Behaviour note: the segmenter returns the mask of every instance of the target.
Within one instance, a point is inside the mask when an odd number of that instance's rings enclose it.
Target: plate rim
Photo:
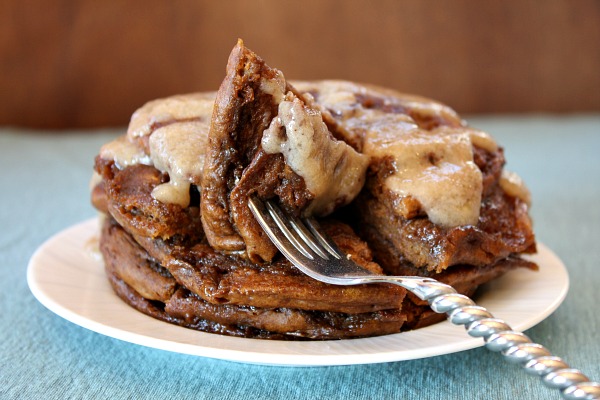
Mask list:
[[[469,337],[461,328],[445,321],[421,329],[377,337],[323,341],[279,341],[232,337],[192,330],[155,319],[134,309],[122,301],[112,290],[105,275],[102,261],[91,257],[91,250],[83,248],[100,233],[98,227],[100,217],[94,217],[70,226],[54,234],[39,246],[31,256],[27,269],[27,283],[34,297],[51,312],[70,322],[99,334],[142,346],[178,353],[251,364],[285,366],[325,366],[366,364],[401,361],[444,355],[484,346],[482,339]],[[136,323],[146,324],[156,329],[175,336],[177,340],[167,339],[156,332],[138,332],[136,327],[125,327],[92,319],[73,309],[73,304],[67,305],[50,293],[52,287],[66,282],[54,282],[43,274],[43,266],[51,257],[55,257],[54,262],[73,263],[74,261],[52,253],[59,244],[70,246],[69,251],[79,257],[85,257],[80,271],[92,279],[103,280],[103,290],[109,288],[113,298],[108,300],[121,311],[130,315]],[[554,281],[557,285],[556,292],[540,313],[521,322],[512,324],[513,329],[523,331],[534,326],[552,314],[565,299],[570,285],[568,272],[562,260],[548,247],[538,242],[538,254],[527,257],[533,260],[543,257],[548,258],[555,274]],[[392,348],[408,341],[437,336],[445,331],[450,339],[444,344],[423,348],[381,351],[348,351],[347,347],[354,348],[362,346],[367,349]],[[512,271],[499,279],[508,279],[518,273],[522,276],[525,271]],[[92,276],[93,268],[99,268],[100,276]],[[94,291],[93,295],[102,296],[102,291]]]

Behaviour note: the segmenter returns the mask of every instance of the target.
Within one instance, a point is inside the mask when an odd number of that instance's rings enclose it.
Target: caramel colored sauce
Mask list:
[[[323,120],[320,112],[306,107],[298,98],[293,97],[290,92],[279,105],[278,115],[264,133],[262,140],[262,147],[269,154],[282,153],[288,166],[304,179],[307,189],[315,196],[304,213],[308,215],[325,215],[331,213],[335,207],[349,203],[360,191],[364,183],[366,170],[370,158],[357,152],[346,143],[333,138]]]
[[[482,174],[473,161],[473,145],[491,152],[497,150],[497,143],[487,133],[468,127],[452,109],[440,103],[416,96],[403,95],[391,90],[343,81],[293,82],[298,91],[309,93],[320,110],[310,109],[286,90],[284,77],[280,75],[277,79],[261,82],[261,90],[271,94],[279,105],[279,114],[264,133],[262,145],[266,153],[282,153],[288,165],[305,180],[308,190],[316,196],[306,213],[325,215],[341,204],[351,201],[361,189],[369,160],[387,158],[392,160],[393,169],[383,185],[396,199],[396,213],[407,217],[415,212],[404,208],[417,202],[421,210],[435,223],[446,227],[474,224],[478,221],[482,188]],[[169,176],[170,181],[155,188],[153,195],[158,201],[188,206],[190,184],[200,185],[215,93],[197,93],[150,101],[133,114],[127,134],[103,146],[100,152],[101,157],[114,160],[119,169],[136,164],[152,165]],[[531,194],[517,175],[505,171],[499,183],[506,193],[529,202]],[[321,112],[329,113],[336,119],[349,142],[360,143],[360,154],[342,141],[335,140],[323,122]],[[147,138],[148,150],[141,147],[141,138]]]

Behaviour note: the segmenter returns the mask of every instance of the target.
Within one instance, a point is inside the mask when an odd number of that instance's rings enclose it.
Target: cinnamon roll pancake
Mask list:
[[[239,41],[230,54],[223,82],[217,91],[174,96],[149,102],[133,114],[126,134],[103,146],[95,160],[92,203],[104,216],[99,243],[108,279],[117,295],[134,308],[160,320],[205,332],[263,339],[338,339],[383,335],[426,326],[444,319],[399,286],[382,284],[347,286],[326,285],[302,274],[277,251],[248,210],[248,198],[273,199],[290,214],[316,217],[329,235],[355,262],[376,274],[429,276],[454,286],[460,292],[472,296],[479,286],[515,268],[538,268],[520,255],[535,252],[535,239],[529,214],[530,194],[517,176],[504,170],[504,151],[490,135],[471,127],[450,108],[435,101],[374,86],[345,81],[287,81],[281,71],[271,67]]]

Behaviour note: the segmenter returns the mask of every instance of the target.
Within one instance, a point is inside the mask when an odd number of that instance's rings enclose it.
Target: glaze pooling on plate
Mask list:
[[[131,343],[174,352],[239,362],[274,365],[311,366],[365,364],[406,360],[442,355],[483,346],[483,341],[469,337],[462,328],[445,322],[417,330],[379,337],[346,340],[306,342],[272,341],[231,337],[195,331],[159,321],[138,312],[121,301],[113,292],[106,278],[102,261],[93,255],[92,245],[98,233],[98,219],[91,219],[61,231],[40,246],[30,260],[27,277],[30,290],[45,307],[65,319],[95,332]],[[483,287],[476,299],[478,303],[509,323],[514,329],[522,331],[535,325],[550,315],[564,301],[569,285],[568,275],[563,262],[549,249],[540,243],[537,255],[530,258],[540,266],[538,273],[523,269],[510,272],[501,278]]]

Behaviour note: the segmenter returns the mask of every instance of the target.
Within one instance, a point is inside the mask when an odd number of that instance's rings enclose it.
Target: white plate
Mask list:
[[[98,233],[98,220],[91,219],[60,232],[44,243],[31,258],[28,268],[28,284],[35,297],[52,312],[78,325],[104,335],[140,345],[176,352],[233,361],[259,364],[305,366],[362,364],[388,362],[428,357],[456,352],[483,346],[483,340],[469,337],[463,328],[446,321],[423,329],[373,338],[307,342],[275,341],[229,337],[191,330],[154,319],[131,308],[115,295],[105,276],[103,265],[90,248]],[[539,245],[539,253],[532,258],[540,267],[540,271],[516,270],[485,286],[477,298],[477,304],[485,307],[497,317],[506,320],[514,329],[522,331],[535,325],[552,313],[565,298],[569,284],[568,274],[561,260],[545,246]]]

